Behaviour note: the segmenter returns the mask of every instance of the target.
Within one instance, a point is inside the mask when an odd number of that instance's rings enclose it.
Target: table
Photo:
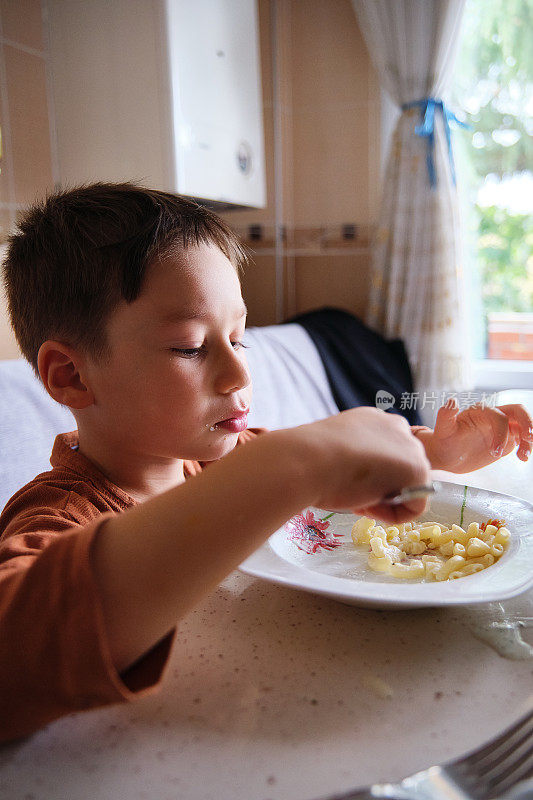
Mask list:
[[[235,572],[180,624],[179,646],[175,648],[164,688],[157,694],[132,704],[73,715],[55,723],[24,742],[0,748],[0,798],[27,800],[142,800],[312,800],[375,781],[396,780],[425,767],[460,755],[496,734],[522,714],[533,694],[533,590],[507,602],[454,609],[423,609],[386,612],[343,605],[335,601],[259,581]],[[533,463],[522,464],[513,454],[500,462],[463,478],[468,483],[533,500]],[[506,658],[480,637],[480,628],[502,618],[521,622],[524,645],[518,659]],[[533,395],[507,395],[504,402],[521,401],[533,409]]]

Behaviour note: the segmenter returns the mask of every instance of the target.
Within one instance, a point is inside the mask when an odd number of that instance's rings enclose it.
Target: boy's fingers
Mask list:
[[[423,498],[409,501],[403,504],[395,505],[394,506],[386,503],[379,503],[366,508],[357,510],[356,513],[378,519],[392,524],[397,523],[407,522],[417,518],[424,512],[427,506],[427,499]]]
[[[517,457],[523,461],[527,461],[533,450],[533,442],[521,440],[517,452]]]
[[[519,447],[517,451],[517,457],[524,462],[527,461],[532,451],[532,444],[529,442],[522,442]]]
[[[532,451],[533,435],[533,422],[527,410],[521,404],[510,404],[512,405],[499,406],[494,409],[507,416],[509,431],[513,437],[513,446],[518,443],[517,457],[523,461],[527,461]],[[505,448],[509,453],[512,448]]]
[[[512,405],[497,406],[496,408],[506,415],[513,424],[516,424],[520,432],[520,439],[530,442],[533,442],[533,420],[524,406],[520,404],[510,404]]]
[[[458,413],[458,405],[455,398],[449,398],[443,406],[438,411],[434,429],[440,434],[447,435],[448,431],[451,432],[455,424]]]

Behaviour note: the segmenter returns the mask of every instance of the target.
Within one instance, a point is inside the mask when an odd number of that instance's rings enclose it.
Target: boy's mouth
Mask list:
[[[245,430],[247,426],[248,409],[235,414],[231,417],[216,423],[211,430],[223,429],[223,430],[234,433],[239,433]]]

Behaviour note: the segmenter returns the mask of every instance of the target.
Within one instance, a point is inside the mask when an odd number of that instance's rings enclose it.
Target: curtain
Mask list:
[[[400,110],[384,175],[383,196],[378,224],[373,242],[370,299],[366,322],[387,337],[402,338],[408,351],[417,390],[445,391],[471,388],[470,363],[467,341],[466,306],[460,255],[459,209],[448,135],[457,121],[442,102],[451,73],[465,0],[352,0],[359,25],[383,87]]]

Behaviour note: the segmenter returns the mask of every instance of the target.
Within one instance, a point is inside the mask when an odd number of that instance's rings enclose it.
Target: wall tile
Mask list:
[[[269,109],[265,99],[265,138],[268,194],[268,209],[256,211],[231,212],[223,216],[236,228],[245,232],[250,224],[263,224],[268,247],[273,247],[275,218],[274,189],[274,126],[277,118],[280,124],[282,143],[282,221],[288,232],[287,246],[291,246],[293,229],[339,230],[342,224],[355,224],[359,231],[369,229],[376,221],[379,197],[379,157],[380,94],[378,82],[357,24],[350,0],[276,0],[276,57],[278,82],[275,108]],[[354,311],[365,305],[369,255],[353,254],[353,245],[348,245],[351,255],[295,255],[284,250],[285,277],[284,282],[286,315],[317,306],[335,303]],[[263,254],[255,260],[265,269],[259,274],[256,266],[249,269],[243,283],[251,313],[251,324],[269,324],[275,322],[275,256]],[[272,69],[271,0],[259,0],[263,68]],[[263,75],[264,99],[273,89],[271,76]]]
[[[358,27],[354,11],[350,0],[304,0],[292,0],[292,58],[293,104],[295,110],[316,108],[317,104],[356,104],[367,101],[366,89],[370,67],[367,51]]]
[[[2,23],[3,36],[11,41],[42,51],[43,47],[43,32],[42,27],[41,0],[0,0],[0,11]]]
[[[318,109],[297,112],[293,115],[294,179],[294,207],[295,223],[300,226],[352,222],[362,224],[369,224],[369,200],[371,166],[369,162],[369,140],[368,107],[348,108],[338,106],[325,113],[318,103]]]
[[[6,152],[6,147],[8,147],[8,143],[6,140],[5,126],[2,126],[3,148],[4,157],[0,163],[0,202],[5,203],[13,202],[10,195],[10,185],[8,177],[8,163],[5,156]],[[3,113],[0,117],[0,125],[4,117]]]
[[[13,163],[15,179],[15,202],[25,204],[32,202],[36,197],[42,195],[53,186],[47,101],[45,63],[43,59],[18,50],[9,46],[4,47],[10,113]]]
[[[15,221],[15,212],[4,208],[0,209],[0,254],[3,255],[3,246],[7,238],[13,229]],[[2,290],[0,288],[0,294],[2,294]]]
[[[4,291],[0,291],[0,360],[16,358],[22,357],[10,325],[7,309],[7,303]],[[0,210],[0,224],[3,234],[10,226],[10,213],[4,210]],[[0,263],[5,255],[6,248],[4,244],[0,244]]]
[[[273,324],[276,320],[276,290],[275,257],[271,255],[254,254],[252,263],[248,265],[241,280],[244,300],[249,311],[247,324],[252,326]]]
[[[363,318],[366,312],[369,287],[369,253],[364,251],[360,253],[345,255],[296,257],[295,262],[296,314],[324,306],[332,306],[345,309]]]

